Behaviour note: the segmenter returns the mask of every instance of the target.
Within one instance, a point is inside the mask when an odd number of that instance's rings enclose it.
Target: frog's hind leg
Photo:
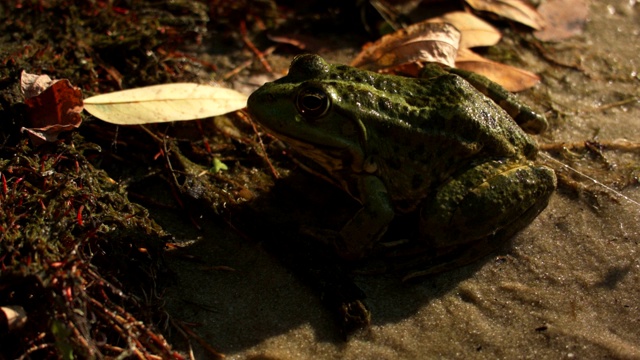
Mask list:
[[[426,240],[438,259],[429,273],[440,272],[472,262],[487,255],[498,247],[507,239],[528,225],[546,206],[556,184],[555,175],[552,170],[541,166],[534,166],[527,162],[508,162],[494,160],[473,166],[454,177],[451,181],[440,187],[434,197],[421,208],[421,237]]]
[[[473,263],[489,255],[503,246],[506,239],[509,239],[535,219],[545,207],[531,207],[516,220],[517,224],[502,229],[493,234],[469,244],[465,246],[429,252],[417,257],[413,256],[410,260],[396,258],[394,262],[390,267],[394,270],[400,271],[405,274],[402,280],[407,281],[430,276],[453,270]]]

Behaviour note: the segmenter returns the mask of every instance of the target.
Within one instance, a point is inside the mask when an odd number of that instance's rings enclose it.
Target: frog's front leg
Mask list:
[[[345,259],[354,260],[362,258],[370,252],[376,243],[385,232],[395,215],[394,210],[385,185],[378,177],[371,175],[359,175],[356,182],[357,197],[361,203],[362,207],[339,232],[339,237],[336,241],[335,246],[339,256]]]
[[[436,194],[421,208],[421,235],[438,254],[446,253],[447,249],[473,248],[475,243],[482,247],[491,244],[494,248],[482,248],[469,252],[474,258],[458,260],[468,263],[489,253],[504,240],[528,225],[546,206],[549,198],[555,189],[556,181],[555,173],[550,169],[543,166],[536,166],[528,161],[516,161],[490,160],[473,166],[456,175],[449,181],[436,190]]]

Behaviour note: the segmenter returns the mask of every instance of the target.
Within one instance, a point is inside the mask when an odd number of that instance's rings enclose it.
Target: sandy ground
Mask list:
[[[207,266],[175,256],[168,256],[169,265],[176,274],[176,282],[167,292],[169,313],[177,319],[200,324],[196,329],[214,347],[232,359],[312,359],[519,358],[640,358],[640,263],[637,258],[640,247],[640,189],[636,184],[621,191],[634,202],[590,184],[587,189],[577,191],[563,186],[552,196],[549,206],[531,225],[512,240],[511,246],[483,261],[416,284],[402,284],[396,276],[359,276],[354,281],[366,292],[374,324],[342,341],[330,314],[321,304],[315,293],[299,281],[258,243],[240,237],[213,219],[201,233],[182,232],[185,238],[197,240],[182,251],[198,255]],[[555,61],[579,67],[581,71],[567,67],[532,64],[532,68],[544,77],[536,92],[547,95],[559,117],[551,118],[551,130],[540,139],[540,143],[580,142],[596,138],[600,141],[623,139],[640,142],[640,113],[637,71],[640,66],[640,10],[633,2],[620,0],[591,3],[591,19],[583,35],[552,47],[549,54]],[[638,165],[638,154],[618,151],[604,152],[612,165],[607,169],[598,161],[591,159],[594,177]],[[232,266],[235,272],[211,270],[216,265]],[[637,100],[620,106],[606,106],[633,97]],[[193,344],[197,358],[206,358],[202,350]]]

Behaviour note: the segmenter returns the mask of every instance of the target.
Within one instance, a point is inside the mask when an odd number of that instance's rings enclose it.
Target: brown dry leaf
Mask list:
[[[482,57],[468,49],[460,49],[456,61],[456,67],[465,70],[480,74],[499,84],[507,90],[513,92],[521,91],[534,86],[540,81],[539,76],[528,71],[492,61]]]
[[[387,70],[405,64],[418,61],[442,63],[449,66],[453,66],[460,38],[460,32],[451,25],[446,23],[437,23],[421,22],[383,37],[368,46],[352,61],[351,66],[359,67],[370,71]]]
[[[246,107],[247,96],[232,89],[207,85],[191,83],[175,83],[136,88],[99,95],[85,99],[85,109],[94,116],[106,122],[122,125],[132,125],[201,119],[220,115],[241,109]]]
[[[80,114],[83,108],[82,92],[79,88],[72,86],[68,80],[52,80],[46,75],[39,75],[29,74],[23,71],[21,75],[21,89],[25,97],[25,103],[28,107],[28,114],[31,128],[22,127],[21,131],[26,131],[34,144],[38,145],[42,143],[56,141],[61,132],[70,131],[80,126],[82,119]]]
[[[467,3],[474,9],[478,11],[486,11],[497,15],[523,24],[540,31],[545,25],[544,21],[538,12],[529,4],[521,0],[466,0]]]
[[[485,21],[470,13],[461,11],[449,12],[437,18],[430,18],[427,22],[442,22],[451,24],[457,28],[461,33],[460,48],[470,48],[484,46],[492,46],[498,43],[501,38],[501,33],[494,27]]]
[[[538,9],[539,14],[543,17],[547,25],[543,30],[534,32],[535,37],[543,41],[559,41],[582,33],[585,24],[589,13],[589,10],[585,0],[549,0],[542,3]]]

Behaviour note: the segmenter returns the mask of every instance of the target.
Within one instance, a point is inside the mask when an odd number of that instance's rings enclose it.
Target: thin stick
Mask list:
[[[631,203],[640,207],[640,202],[637,201],[628,197],[616,190],[604,184],[596,179],[585,174],[557,160],[548,155],[543,153],[538,153],[543,157],[562,166],[564,168],[568,169],[573,172],[578,174],[598,185],[608,190],[614,194]]]

